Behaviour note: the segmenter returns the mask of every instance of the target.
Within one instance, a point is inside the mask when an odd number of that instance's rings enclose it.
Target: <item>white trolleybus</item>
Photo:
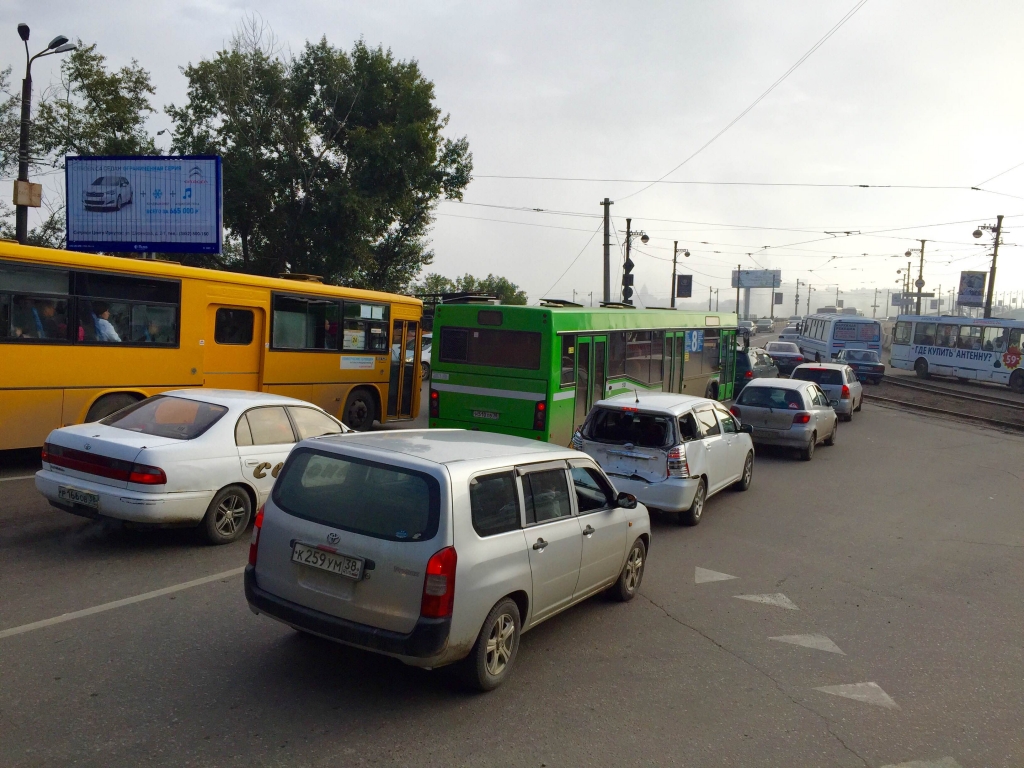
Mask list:
[[[989,381],[1006,385],[1017,392],[1024,392],[1024,369],[1021,364],[1021,340],[1024,322],[1015,320],[995,318],[986,319],[954,316],[923,316],[899,315],[894,329],[890,363],[893,368],[913,370],[923,379],[932,374],[952,376],[962,380]]]
[[[797,343],[804,357],[809,361],[829,362],[844,349],[860,349],[876,351],[881,358],[882,350],[881,326],[876,319],[839,314],[822,313],[810,315],[803,321]]]

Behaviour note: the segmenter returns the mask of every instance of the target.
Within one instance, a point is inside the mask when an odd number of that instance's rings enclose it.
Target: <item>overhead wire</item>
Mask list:
[[[1024,166],[1024,162],[1021,162],[973,186],[980,187],[985,184],[998,178],[1020,167]]]

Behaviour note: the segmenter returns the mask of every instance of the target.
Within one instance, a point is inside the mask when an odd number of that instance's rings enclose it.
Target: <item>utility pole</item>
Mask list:
[[[919,275],[915,284],[917,288],[916,313],[919,317],[921,314],[921,303],[922,299],[921,294],[924,286],[923,273],[923,267],[925,240],[921,239],[921,243],[919,269]]]
[[[589,294],[590,300],[590,307],[593,307],[593,294],[592,290]]]
[[[989,283],[984,311],[984,318],[991,318],[991,310],[996,274],[996,264],[1001,232],[1001,227],[1003,219],[1003,215],[998,215],[995,229],[994,246],[989,278]]]
[[[807,285],[807,310],[806,314],[810,315],[811,293],[813,289],[809,283],[805,285]]]
[[[631,226],[631,218],[626,218],[626,225],[625,248],[625,260],[623,270],[623,286],[621,290],[621,298],[624,303],[633,303],[630,299],[632,292],[631,286],[627,286],[626,281],[632,278],[629,272],[632,268],[632,263],[630,258],[631,242],[632,237]],[[627,287],[630,288],[630,297],[626,296]]]
[[[876,287],[874,290],[874,297],[872,307],[873,311],[872,318],[876,318],[877,302],[878,289]]]
[[[941,306],[943,302],[942,292],[940,283],[936,292],[937,302],[937,310],[936,314],[937,316],[941,315]]]
[[[676,306],[676,281],[677,259],[677,251],[678,241],[674,241],[673,246],[672,276],[671,289],[671,301],[670,305],[673,310]],[[709,312],[710,310],[710,302],[709,304]]]
[[[794,315],[799,314],[799,303],[800,299],[799,292],[800,282],[799,278],[796,282],[796,292],[794,308]]]
[[[709,285],[709,310],[708,310],[710,313],[712,306],[712,296],[713,290]]]
[[[888,319],[888,315],[890,304],[890,289],[887,288],[886,293],[885,305],[884,306],[885,310],[884,317]]]
[[[601,204],[604,209],[603,225],[604,229],[603,252],[603,303],[610,303],[611,299],[610,287],[611,281],[610,238],[610,205],[614,204],[606,197]]]
[[[742,264],[738,264],[737,268],[736,291],[736,309],[737,317],[740,318],[740,279],[742,268]]]
[[[840,292],[838,284],[836,287],[836,299],[835,304],[837,311],[839,308],[839,294]]]
[[[716,288],[714,292],[715,292],[715,311],[718,312],[719,310],[719,289]]]

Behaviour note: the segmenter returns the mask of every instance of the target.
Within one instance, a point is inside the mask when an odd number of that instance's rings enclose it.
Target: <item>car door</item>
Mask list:
[[[597,591],[615,580],[621,568],[627,544],[628,522],[626,510],[618,506],[614,489],[598,468],[589,462],[575,460],[570,462],[570,476],[572,480],[577,512],[582,538],[582,552],[579,576],[573,598],[575,600]]]
[[[852,402],[856,408],[861,404],[863,395],[863,387],[856,373],[850,366],[845,369],[847,383],[850,389]]]
[[[747,445],[748,441],[739,430],[739,425],[735,418],[725,407],[716,404],[715,409],[722,432],[722,439],[727,447],[726,455],[729,460],[724,468],[725,474],[725,482],[730,483],[741,478],[748,449]]]
[[[694,409],[694,413],[702,430],[702,440],[706,453],[706,473],[708,480],[708,494],[713,493],[720,489],[726,481],[729,462],[728,445],[724,440],[721,431],[713,406],[709,404],[705,406],[699,406]]]
[[[532,577],[533,624],[565,608],[572,600],[579,576],[583,544],[582,528],[573,512],[570,496],[568,474],[564,460],[517,467],[525,514],[525,532]]]
[[[833,427],[838,418],[834,409],[831,404],[827,394],[815,384],[811,391],[813,394],[813,411],[815,418],[816,430],[819,441],[830,434]]]
[[[247,410],[237,421],[235,435],[243,478],[258,491],[258,504],[264,503],[269,495],[285,459],[296,441],[296,436],[291,422],[283,406],[262,406]]]

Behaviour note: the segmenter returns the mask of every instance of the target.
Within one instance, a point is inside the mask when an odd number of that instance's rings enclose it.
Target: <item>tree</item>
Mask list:
[[[17,169],[20,134],[20,93],[16,94],[11,89],[11,77],[12,69],[9,67],[0,71],[0,176],[5,177]]]
[[[189,82],[187,104],[165,108],[175,123],[173,148],[184,153],[220,153],[224,158],[225,225],[239,241],[243,269],[263,275],[289,271],[319,274],[331,282],[392,291],[402,290],[433,257],[425,238],[440,196],[459,199],[470,178],[472,160],[466,139],[450,139],[441,135],[447,121],[435,105],[433,84],[424,78],[416,63],[396,60],[391,52],[357,43],[349,53],[332,47],[325,38],[305,45],[297,56],[282,55],[270,30],[255,17],[249,17],[223,51],[183,70]]]
[[[496,296],[503,305],[526,305],[528,301],[527,293],[506,278],[490,274],[486,278],[478,279],[467,273],[461,277],[453,280],[436,273],[427,273],[421,282],[412,286],[414,294],[423,296],[446,293],[470,292],[481,293]]]

